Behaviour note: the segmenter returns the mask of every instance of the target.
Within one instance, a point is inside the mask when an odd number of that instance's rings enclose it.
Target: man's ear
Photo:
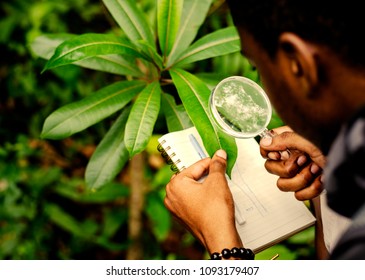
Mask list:
[[[291,77],[303,91],[308,97],[313,97],[314,91],[318,84],[318,64],[317,66],[315,47],[311,44],[295,34],[290,32],[285,32],[280,35],[279,40],[279,57],[285,60],[281,62],[283,62],[287,69],[286,74],[289,70],[289,75],[293,75]]]

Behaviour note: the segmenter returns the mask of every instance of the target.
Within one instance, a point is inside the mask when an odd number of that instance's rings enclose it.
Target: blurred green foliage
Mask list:
[[[9,0],[1,2],[0,21],[0,49],[3,55],[0,69],[0,259],[126,259],[131,242],[128,232],[128,223],[130,216],[130,184],[129,163],[113,182],[104,186],[100,191],[93,193],[87,191],[84,180],[85,168],[96,146],[104,136],[112,120],[105,120],[89,128],[83,133],[58,141],[40,139],[41,128],[46,117],[59,107],[84,97],[105,85],[115,81],[115,76],[70,65],[41,74],[45,61],[33,55],[29,47],[30,43],[39,35],[49,33],[68,33],[81,34],[89,32],[107,33],[117,27],[99,0],[65,0],[61,1],[45,0]],[[163,205],[164,188],[171,175],[171,170],[162,160],[156,149],[158,136],[167,131],[166,124],[159,119],[154,134],[145,151],[144,179],[147,183],[142,216],[142,238],[143,254],[140,259],[196,259],[207,258],[206,253],[200,244],[173,220]],[[218,78],[230,75],[246,75],[258,81],[257,72],[237,53],[191,65],[195,73],[214,72],[210,74],[197,75],[211,88]],[[312,228],[258,254],[258,258],[267,259],[276,253],[280,254],[280,259],[299,259],[314,258]],[[216,1],[206,21],[198,33],[202,35],[227,25],[230,19],[222,1]],[[153,14],[154,0],[138,1]]]

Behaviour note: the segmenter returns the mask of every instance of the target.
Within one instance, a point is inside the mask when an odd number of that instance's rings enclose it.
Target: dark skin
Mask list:
[[[245,55],[259,71],[264,87],[273,105],[283,120],[299,134],[288,132],[282,133],[272,139],[272,144],[261,143],[261,154],[269,159],[265,167],[271,172],[280,176],[278,184],[283,191],[293,191],[300,200],[315,198],[322,190],[319,173],[311,172],[312,165],[322,169],[327,162],[324,157],[341,125],[347,121],[357,110],[365,105],[365,73],[344,64],[325,46],[306,41],[294,33],[287,32],[280,35],[279,40],[279,47],[274,57],[270,57],[267,53],[255,40],[253,36],[244,30],[239,28],[243,51]],[[219,252],[224,248],[238,247],[244,245],[244,240],[240,240],[234,224],[234,211],[232,198],[224,175],[226,162],[225,158],[220,150],[212,159],[206,159],[199,162],[172,178],[166,188],[165,205],[196,237],[205,246],[209,253]],[[277,152],[287,149],[293,150],[289,160],[279,160]],[[197,181],[205,174],[209,174],[203,184]],[[304,163],[298,164],[305,156]]]
[[[365,85],[365,73],[342,63],[327,47],[308,42],[293,33],[285,32],[279,38],[279,48],[274,58],[270,58],[249,33],[239,29],[243,52],[256,67],[261,77],[265,90],[269,97],[271,102],[284,121],[288,125],[323,151],[327,151],[339,130],[342,123],[346,122],[350,117],[364,105],[365,101],[364,91]]]
[[[315,232],[315,238],[316,254],[318,259],[327,259],[329,254],[325,245],[324,240],[320,200],[319,196],[323,190],[323,182],[322,169],[326,163],[326,159],[317,147],[302,137],[295,133],[288,127],[281,127],[274,130],[276,136],[271,139],[262,139],[260,143],[260,151],[262,156],[268,160],[265,163],[265,168],[271,173],[279,176],[277,183],[279,189],[286,192],[294,192],[295,197],[299,200],[310,200],[313,211],[316,217]],[[283,157],[283,154],[271,149],[276,146],[279,152],[284,147],[290,150],[290,157]],[[271,150],[265,150],[270,146]]]
[[[267,139],[262,139],[260,143],[260,151],[262,156],[268,160],[265,163],[265,168],[271,173],[279,176],[277,183],[278,188],[285,192],[293,191],[295,196],[298,200],[302,201],[311,199],[317,196],[323,191],[322,176],[322,170],[325,165],[326,160],[325,158],[318,148],[311,143],[292,131],[289,127],[285,126],[274,130],[276,137]],[[290,149],[290,156],[286,156],[279,152],[281,147],[287,147],[284,149]],[[266,147],[277,147],[278,151],[268,150]],[[304,149],[298,150],[299,145]]]

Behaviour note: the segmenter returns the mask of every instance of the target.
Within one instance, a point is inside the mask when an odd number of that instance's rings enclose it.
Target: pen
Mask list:
[[[197,140],[194,136],[193,134],[189,134],[189,137],[190,141],[192,144],[194,148],[200,157],[202,159],[207,157],[203,150],[199,144]]]

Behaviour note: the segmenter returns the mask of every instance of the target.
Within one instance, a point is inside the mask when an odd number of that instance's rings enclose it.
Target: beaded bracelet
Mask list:
[[[228,249],[223,249],[221,253],[216,252],[212,254],[211,255],[211,260],[215,260],[228,259],[231,257],[232,257],[244,260],[254,260],[255,256],[255,255],[251,249],[243,248],[239,248],[235,247],[230,250]]]

